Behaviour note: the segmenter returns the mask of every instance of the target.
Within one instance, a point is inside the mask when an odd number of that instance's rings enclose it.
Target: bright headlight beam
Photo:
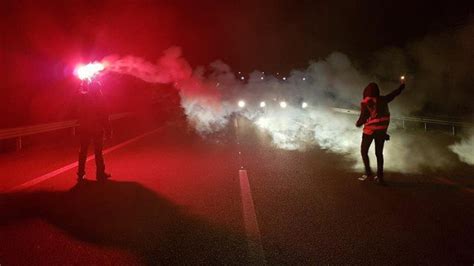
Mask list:
[[[241,100],[238,101],[238,106],[241,108],[245,107],[246,104],[245,101]]]
[[[279,104],[281,108],[286,108],[287,107],[287,103],[285,101],[281,101]]]

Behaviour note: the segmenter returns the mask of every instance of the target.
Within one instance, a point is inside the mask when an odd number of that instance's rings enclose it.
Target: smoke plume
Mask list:
[[[474,131],[472,130],[471,129],[470,135],[454,144],[449,146],[450,149],[459,156],[459,159],[464,162],[471,165],[474,165]]]
[[[304,150],[315,146],[354,158],[356,169],[361,167],[359,151],[361,132],[354,124],[357,117],[334,112],[331,107],[358,108],[362,95],[362,90],[370,81],[378,82],[385,94],[398,87],[398,77],[402,74],[407,74],[407,89],[390,106],[393,114],[426,114],[439,110],[450,115],[472,115],[472,91],[467,88],[472,80],[467,61],[462,59],[463,52],[472,45],[472,38],[466,38],[466,34],[473,31],[471,25],[450,35],[431,36],[409,45],[405,48],[389,48],[376,52],[367,71],[359,71],[346,55],[336,51],[323,60],[310,62],[306,69],[294,70],[285,77],[266,74],[260,71],[255,71],[246,76],[234,74],[228,65],[220,61],[193,70],[182,56],[180,48],[169,48],[155,64],[137,57],[129,56],[124,57],[112,56],[104,58],[108,70],[134,76],[147,82],[172,84],[179,90],[181,101],[189,122],[202,136],[218,131],[227,126],[232,115],[237,114],[243,116],[270,135],[276,147],[291,150]],[[385,145],[386,169],[401,172],[419,172],[427,168],[436,169],[454,166],[455,152],[463,162],[474,165],[473,150],[474,134],[449,147],[444,136],[413,131],[403,131],[393,121],[390,129],[392,140]],[[236,105],[239,100],[245,101],[245,107]],[[288,104],[285,109],[279,105],[283,100]],[[447,63],[456,58],[457,63]],[[263,100],[266,107],[259,107]],[[309,106],[303,108],[303,101]]]

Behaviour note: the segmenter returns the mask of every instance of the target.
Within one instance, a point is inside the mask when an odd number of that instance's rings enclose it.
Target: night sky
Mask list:
[[[72,66],[79,61],[99,60],[108,54],[133,55],[140,56],[152,61],[159,57],[163,50],[174,45],[182,47],[185,56],[193,66],[206,65],[218,58],[231,65],[234,70],[247,72],[256,69],[271,72],[285,72],[291,69],[305,67],[310,59],[324,58],[333,51],[340,51],[361,62],[367,61],[375,51],[388,46],[403,46],[430,34],[455,30],[468,23],[473,13],[472,5],[463,4],[459,1],[437,2],[429,1],[191,1],[16,1],[2,0],[2,28],[1,55],[3,79],[1,84],[2,112],[11,112],[11,117],[0,124],[9,125],[21,120],[29,121],[33,110],[38,107],[34,105],[35,97],[43,97],[48,90],[53,90],[52,95],[68,84],[67,80]],[[48,120],[48,114],[43,114],[39,120]]]

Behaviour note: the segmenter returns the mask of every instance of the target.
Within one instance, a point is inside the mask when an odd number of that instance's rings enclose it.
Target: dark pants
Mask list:
[[[371,135],[363,134],[362,138],[361,147],[361,153],[363,161],[365,168],[366,175],[371,176],[372,172],[369,160],[368,151],[373,140],[375,140],[375,152],[377,160],[377,175],[379,178],[383,178],[383,166],[384,162],[383,153],[384,144],[386,137],[386,132],[382,131],[376,131]]]
[[[98,132],[94,133],[82,132],[80,135],[80,147],[78,163],[78,176],[82,176],[85,175],[85,165],[87,157],[87,152],[90,142],[93,142],[96,166],[96,171],[97,175],[102,175],[105,171],[105,167],[102,150],[103,150],[103,132]]]

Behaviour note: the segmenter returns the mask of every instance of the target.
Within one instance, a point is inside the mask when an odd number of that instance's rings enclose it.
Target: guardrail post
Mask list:
[[[405,129],[406,129],[405,124],[405,120],[402,120],[402,128]]]
[[[16,140],[16,151],[20,151],[22,148],[22,139],[21,137],[17,137]]]
[[[424,126],[424,130],[426,133],[427,129],[427,123],[425,121]]]
[[[452,134],[454,137],[456,132],[455,131],[455,127],[456,126],[452,125]]]

